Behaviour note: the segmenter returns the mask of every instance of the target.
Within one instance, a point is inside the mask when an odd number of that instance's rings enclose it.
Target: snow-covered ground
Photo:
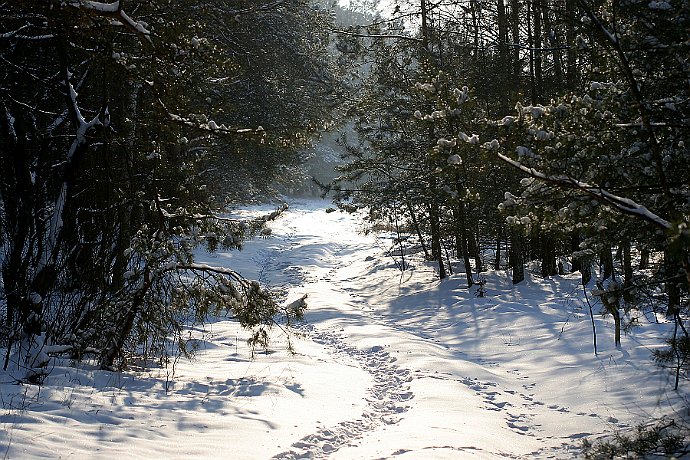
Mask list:
[[[243,252],[200,254],[200,261],[231,267],[270,285],[288,289],[288,299],[308,294],[307,322],[298,328],[294,356],[286,351],[284,336],[276,329],[271,350],[251,357],[245,341],[249,334],[230,320],[217,319],[203,331],[194,331],[201,347],[194,361],[179,359],[173,369],[117,374],[82,366],[55,368],[43,387],[14,385],[0,372],[0,455],[10,458],[225,458],[249,459],[294,458],[372,459],[471,458],[566,458],[576,456],[582,438],[628,428],[655,416],[686,408],[688,389],[673,393],[668,373],[651,363],[650,353],[667,331],[664,325],[644,324],[624,337],[622,350],[614,347],[611,321],[596,316],[599,356],[593,354],[590,317],[575,275],[542,280],[533,277],[514,288],[505,272],[488,272],[485,298],[466,288],[461,274],[439,283],[434,277],[433,266],[413,257],[411,269],[401,274],[389,252],[391,235],[365,234],[358,216],[326,211],[327,201],[298,201],[272,225],[272,237],[248,241]]]

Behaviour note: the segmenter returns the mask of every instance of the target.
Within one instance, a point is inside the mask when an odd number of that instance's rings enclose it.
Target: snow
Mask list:
[[[88,1],[76,2],[72,2],[73,4],[97,11],[103,13],[117,13],[120,9],[120,2],[116,1],[112,3],[108,3],[92,1]]]
[[[672,10],[673,6],[669,3],[665,1],[651,1],[648,5],[649,8],[653,10]]]
[[[651,223],[665,230],[673,229],[673,224],[650,210],[644,206],[630,199],[616,195],[600,187],[581,182],[569,176],[549,176],[533,168],[530,168],[498,152],[497,156],[501,159],[528,174],[533,178],[541,180],[550,183],[555,183],[561,186],[577,189],[593,197],[597,200],[613,207],[619,212],[630,215],[636,216]],[[520,157],[530,157],[539,158],[539,156],[534,154],[527,148],[519,145],[516,149]]]
[[[364,234],[361,216],[327,211],[328,201],[293,201],[289,210],[271,225],[271,237],[247,241],[242,251],[199,254],[198,266],[220,266],[287,291],[286,304],[307,298],[307,322],[297,327],[302,337],[293,338],[294,356],[286,351],[285,335],[275,329],[271,351],[252,357],[246,343],[249,333],[227,318],[216,318],[203,330],[190,330],[198,347],[196,360],[178,359],[173,368],[113,373],[59,359],[42,387],[14,384],[10,375],[0,372],[0,447],[7,458],[69,457],[74,458],[330,458],[334,459],[517,458],[575,457],[582,438],[621,430],[668,412],[689,394],[684,386],[678,394],[670,390],[669,374],[652,364],[649,350],[659,345],[669,325],[644,322],[624,338],[621,350],[614,347],[612,320],[596,315],[599,355],[593,353],[590,321],[577,274],[542,280],[527,273],[526,281],[514,287],[505,271],[484,272],[486,297],[480,298],[466,286],[461,269],[445,281],[437,281],[432,266],[418,254],[405,255],[411,269],[401,274],[390,254],[394,234]],[[257,206],[243,214],[269,213],[274,208]]]
[[[457,154],[453,154],[447,158],[447,163],[450,165],[461,165],[462,163],[462,158]]]

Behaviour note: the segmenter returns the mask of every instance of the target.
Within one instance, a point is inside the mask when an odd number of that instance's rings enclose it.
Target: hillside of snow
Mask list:
[[[293,201],[288,211],[271,224],[272,236],[248,241],[242,251],[199,255],[200,262],[230,267],[271,287],[286,290],[288,300],[307,294],[308,309],[305,323],[298,326],[292,338],[295,354],[287,352],[285,333],[275,328],[271,350],[252,355],[245,342],[249,335],[228,318],[216,318],[202,330],[190,330],[199,348],[194,361],[181,358],[168,368],[116,374],[60,360],[43,386],[19,385],[0,371],[0,453],[6,458],[232,458],[244,459],[297,458],[372,459],[479,458],[568,458],[577,456],[583,438],[594,438],[633,427],[651,418],[688,410],[686,385],[674,393],[671,374],[652,363],[651,352],[670,332],[663,319],[640,318],[640,325],[624,337],[621,350],[614,347],[612,320],[597,313],[598,355],[593,353],[591,321],[577,274],[544,280],[532,276],[516,287],[504,271],[486,272],[486,297],[478,297],[465,286],[463,273],[438,282],[432,265],[413,255],[410,269],[401,273],[391,252],[393,234],[366,232],[361,216],[327,211],[328,201]],[[269,206],[247,209],[246,214],[271,212]]]

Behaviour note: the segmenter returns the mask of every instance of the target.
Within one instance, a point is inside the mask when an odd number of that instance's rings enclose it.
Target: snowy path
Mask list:
[[[463,361],[462,353],[452,353],[423,329],[395,323],[395,319],[376,313],[376,309],[356,292],[363,284],[361,267],[351,267],[381,251],[375,238],[361,236],[354,227],[343,233],[342,225],[327,226],[315,225],[313,211],[294,210],[280,222],[284,229],[274,227],[273,235],[279,239],[282,234],[288,244],[268,255],[269,263],[262,263],[262,275],[283,285],[285,268],[303,267],[301,292],[308,292],[310,305],[308,335],[314,341],[325,346],[338,362],[349,362],[370,374],[373,384],[367,389],[366,406],[358,417],[341,421],[333,426],[325,426],[293,443],[290,447],[273,458],[322,458],[334,456],[341,450],[340,458],[365,458],[389,436],[385,432],[394,433],[408,410],[413,410],[423,418],[413,429],[418,430],[445,431],[446,435],[423,435],[423,445],[410,449],[391,447],[387,452],[383,448],[375,455],[398,456],[408,453],[416,459],[426,451],[432,456],[454,456],[459,452],[508,456],[508,444],[500,440],[489,442],[498,448],[479,447],[481,441],[498,436],[495,430],[485,433],[480,428],[478,434],[467,437],[466,445],[456,445],[461,438],[461,430],[438,418],[437,409],[409,404],[415,396],[410,384],[446,388],[433,397],[449,398],[444,404],[446,410],[450,408],[460,416],[462,425],[471,426],[482,420],[476,417],[476,409],[486,409],[485,413],[519,436],[535,436],[528,431],[536,428],[527,408],[544,403],[535,402],[529,393],[530,385],[521,379],[520,390],[496,391],[497,383],[438,371],[453,366],[443,362],[414,369],[398,365],[398,358],[386,350],[392,348],[386,341],[396,337],[395,352],[417,350],[430,347],[432,354],[443,353],[442,360]],[[538,452],[540,443],[519,439],[520,455]],[[344,220],[352,225],[350,217],[335,213],[327,217],[333,222]],[[439,444],[435,438],[446,438],[448,433],[457,438]],[[435,419],[439,426],[427,422],[426,418]],[[396,433],[391,441],[401,443]],[[272,276],[270,266],[275,267],[277,272]],[[468,410],[467,403],[475,406]]]
[[[285,234],[292,248],[282,252],[280,266],[302,267],[304,280],[298,291],[308,293],[311,339],[325,346],[337,361],[349,361],[373,377],[362,414],[302,437],[275,458],[423,458],[454,458],[458,456],[563,458],[574,454],[582,437],[631,426],[610,414],[620,404],[629,412],[620,418],[633,419],[632,411],[639,410],[638,393],[615,388],[616,372],[621,382],[630,382],[625,372],[636,371],[614,363],[616,356],[609,353],[609,362],[592,358],[588,350],[588,324],[584,315],[571,320],[580,328],[572,343],[544,350],[542,343],[555,344],[562,336],[557,332],[575,308],[562,300],[571,284],[542,286],[519,293],[527,302],[544,302],[542,317],[522,319],[521,310],[526,310],[509,285],[502,286],[504,294],[481,300],[462,290],[461,276],[443,286],[434,281],[430,267],[418,264],[416,271],[401,278],[392,261],[381,252],[390,244],[358,233],[357,222],[350,216],[297,207],[273,229],[277,239]],[[612,393],[615,404],[601,403],[601,391]],[[497,330],[489,331],[492,317],[506,315],[506,320],[495,321]],[[651,399],[660,382],[652,380]]]
[[[360,350],[348,345],[343,338],[332,332],[317,332],[308,327],[311,331],[310,336],[312,340],[324,345],[339,359],[350,361],[372,375],[373,384],[367,391],[366,406],[361,415],[355,419],[343,421],[332,427],[322,428],[318,432],[304,437],[292,445],[290,450],[281,453],[272,458],[288,459],[301,458],[324,458],[345,446],[356,446],[357,440],[361,439],[364,433],[377,429],[382,424],[396,424],[400,419],[400,415],[410,408],[404,403],[414,397],[407,384],[411,379],[410,372],[395,365],[395,359],[380,346],[375,346],[367,350]]]
[[[270,352],[251,359],[245,340],[248,334],[231,321],[222,319],[194,332],[200,349],[195,360],[177,360],[173,376],[168,368],[135,374],[113,374],[84,365],[56,367],[44,387],[21,387],[0,379],[0,445],[6,458],[199,458],[280,459],[306,458],[355,459],[558,458],[576,457],[582,438],[633,426],[669,409],[669,402],[682,408],[687,389],[677,395],[668,391],[668,375],[651,364],[648,350],[659,342],[660,325],[643,325],[624,339],[623,350],[615,350],[608,320],[597,318],[600,354],[592,355],[590,323],[577,293],[577,277],[555,277],[550,280],[529,279],[515,288],[503,272],[487,273],[487,298],[477,298],[463,286],[463,275],[437,282],[431,265],[411,257],[412,269],[402,275],[386,251],[391,245],[390,235],[365,235],[358,216],[326,211],[326,201],[299,201],[271,225],[272,237],[249,241],[241,252],[199,254],[200,262],[229,266],[249,277],[288,291],[288,298],[308,294],[307,322],[299,327],[293,356],[284,349],[285,337],[276,329]]]
[[[400,421],[400,415],[409,409],[405,403],[414,397],[407,384],[412,380],[409,370],[401,368],[396,364],[396,360],[378,344],[363,350],[349,344],[346,337],[333,327],[321,328],[305,323],[299,330],[311,340],[325,347],[337,362],[346,362],[367,372],[371,377],[371,385],[366,391],[365,405],[361,414],[355,418],[341,421],[334,426],[320,427],[316,432],[303,437],[292,444],[289,449],[273,456],[277,459],[312,458],[324,458],[346,446],[355,446],[365,433],[375,430],[382,425],[391,425]],[[309,301],[314,298],[339,298],[340,308],[357,303],[336,280],[345,253],[356,254],[363,248],[359,245],[341,241],[336,243],[328,231],[324,234],[305,234],[304,230],[316,228],[302,223],[288,223],[287,232],[282,234],[284,245],[262,254],[265,258],[260,264],[263,276],[285,287],[302,280],[301,287],[310,294]],[[317,248],[322,247],[317,261],[305,247]],[[302,272],[299,267],[313,267]],[[309,218],[309,212],[300,216]]]

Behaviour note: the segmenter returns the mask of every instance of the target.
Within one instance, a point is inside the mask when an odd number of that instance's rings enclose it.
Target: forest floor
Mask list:
[[[232,268],[271,287],[285,290],[287,302],[307,293],[307,320],[295,328],[294,355],[286,350],[286,335],[275,328],[271,350],[252,355],[246,343],[249,334],[228,318],[216,318],[203,329],[189,330],[199,347],[194,360],[178,359],[173,366],[139,372],[111,373],[84,364],[56,366],[43,386],[16,385],[0,371],[0,456],[11,458],[228,458],[240,459],[303,458],[365,459],[486,458],[568,458],[578,456],[582,440],[626,430],[659,415],[688,416],[688,382],[681,382],[681,391],[673,392],[671,372],[657,367],[650,356],[671,330],[663,318],[639,317],[638,326],[623,337],[622,349],[614,348],[612,319],[599,314],[601,306],[594,306],[599,354],[593,353],[591,320],[577,274],[541,279],[531,274],[516,287],[503,270],[486,272],[486,297],[476,297],[476,287],[468,290],[462,272],[438,282],[433,267],[418,254],[407,254],[408,269],[401,273],[390,233],[367,232],[361,215],[327,211],[328,201],[292,200],[290,209],[271,224],[271,236],[248,241],[242,251],[199,254],[199,261]],[[244,214],[270,213],[271,207],[255,207]]]

